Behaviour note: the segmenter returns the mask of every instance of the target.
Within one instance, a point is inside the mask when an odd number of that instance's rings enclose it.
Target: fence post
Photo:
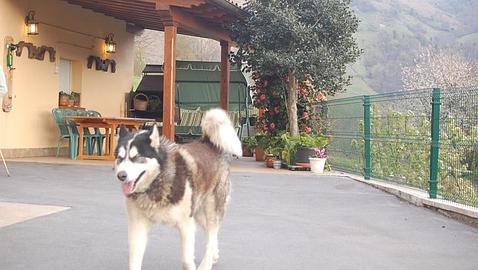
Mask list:
[[[328,107],[327,100],[322,100],[324,101],[321,101],[322,106],[321,109],[322,130],[321,132],[325,135],[327,135],[328,129]]]
[[[370,100],[370,96],[366,95],[364,98],[363,107],[364,105],[364,178],[368,180],[370,179],[371,175],[371,127],[370,110],[371,104]]]
[[[440,137],[440,107],[441,103],[440,92],[440,88],[434,88],[433,91],[432,100],[431,131],[431,137],[430,160],[430,168],[429,191],[429,198],[437,198],[438,170],[439,151]]]

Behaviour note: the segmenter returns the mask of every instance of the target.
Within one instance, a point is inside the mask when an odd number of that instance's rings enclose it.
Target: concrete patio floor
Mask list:
[[[303,172],[276,171],[242,160],[234,162],[232,177],[233,185],[232,201],[220,237],[221,260],[213,269],[222,270],[289,269],[478,269],[478,229],[448,218],[428,209],[416,207],[362,183],[334,175],[316,176]],[[127,233],[126,214],[119,185],[114,178],[111,163],[88,165],[9,162],[13,176],[8,179],[0,168],[0,202],[23,203],[69,208],[65,210],[37,217],[0,228],[0,269],[10,270],[23,269],[127,269]],[[179,236],[173,229],[157,226],[152,231],[143,269],[180,269],[180,257]],[[197,239],[196,261],[200,262],[203,252],[203,238],[200,230]]]

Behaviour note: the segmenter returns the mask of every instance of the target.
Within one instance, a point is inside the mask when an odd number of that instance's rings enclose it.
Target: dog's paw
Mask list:
[[[196,266],[195,263],[187,263],[183,262],[182,266],[182,270],[196,270]]]
[[[219,260],[219,256],[220,258],[219,254],[219,250],[217,250],[213,256],[213,264],[216,264]]]

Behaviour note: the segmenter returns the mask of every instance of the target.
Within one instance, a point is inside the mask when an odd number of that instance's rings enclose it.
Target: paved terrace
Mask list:
[[[454,269],[478,270],[478,229],[455,221],[425,208],[416,207],[365,184],[339,176],[314,176],[310,173],[281,171],[260,168],[263,164],[250,161],[235,161],[232,175],[233,191],[230,209],[220,235],[221,259],[215,270],[296,269]],[[7,178],[0,167],[0,269],[10,270],[23,269],[47,270],[56,269],[127,269],[127,233],[126,214],[119,185],[114,178],[111,165],[103,163],[87,163],[90,165],[37,163],[9,162],[13,177]],[[180,257],[179,236],[172,228],[156,227],[152,232],[143,269],[180,269]],[[198,263],[202,255],[204,239],[201,234],[198,238],[196,255]]]

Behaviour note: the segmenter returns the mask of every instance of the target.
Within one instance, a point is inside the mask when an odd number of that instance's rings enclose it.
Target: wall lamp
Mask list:
[[[31,10],[30,10],[25,18],[25,22],[27,29],[27,34],[30,35],[37,35],[39,34],[38,27],[38,23],[35,19],[35,11]]]
[[[114,41],[114,34],[111,33],[107,35],[105,39],[106,53],[115,53],[116,51],[116,43]]]

